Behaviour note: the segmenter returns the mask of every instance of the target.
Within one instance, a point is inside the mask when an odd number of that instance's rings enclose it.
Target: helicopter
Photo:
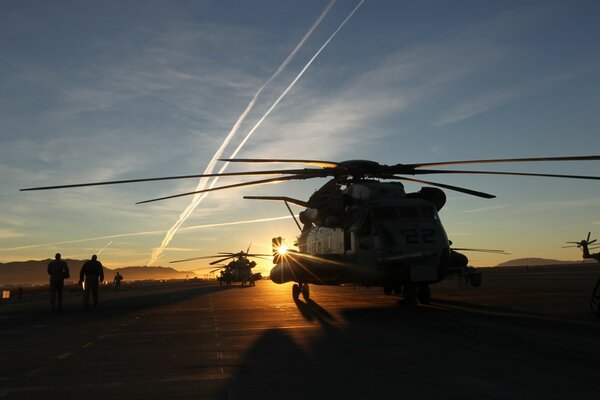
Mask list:
[[[224,284],[229,285],[233,282],[241,282],[241,286],[255,286],[255,281],[262,279],[262,273],[253,273],[252,269],[258,264],[254,261],[250,261],[249,258],[258,258],[271,257],[271,254],[253,254],[249,253],[251,244],[245,252],[242,250],[236,253],[226,252],[221,252],[216,255],[195,257],[186,259],[170,261],[170,263],[175,263],[191,261],[201,259],[219,258],[208,265],[213,265],[221,263],[228,260],[232,260],[228,263],[220,266],[209,273],[213,273],[220,270],[220,274],[217,278],[220,285]]]
[[[284,201],[301,232],[294,244],[298,249],[291,249],[280,236],[272,239],[274,266],[270,273],[271,281],[280,284],[293,281],[292,296],[295,302],[302,295],[307,301],[310,297],[309,284],[324,285],[338,285],[347,284],[382,287],[385,293],[401,293],[405,304],[429,304],[431,297],[430,285],[439,282],[453,273],[465,274],[474,286],[480,283],[481,275],[472,267],[468,267],[468,258],[456,249],[452,249],[438,213],[447,201],[444,189],[487,199],[495,198],[492,194],[456,186],[414,178],[409,176],[436,174],[470,174],[524,176],[600,180],[597,176],[470,170],[434,169],[430,167],[476,164],[521,162],[599,161],[600,155],[582,156],[488,159],[388,165],[366,160],[352,160],[340,162],[298,159],[219,159],[224,162],[302,164],[309,167],[302,168],[172,176],[26,188],[22,191],[81,187],[151,181],[205,177],[280,175],[275,177],[238,183],[140,201],[136,205],[212,191],[280,182],[318,178],[331,178],[306,201],[283,196],[244,196],[249,199]],[[401,181],[426,185],[416,192],[407,193]],[[302,227],[290,209],[289,204],[306,208],[298,214]]]
[[[592,249],[600,248],[599,244],[591,248],[589,245],[595,243],[596,239],[590,241],[591,232],[588,232],[587,239],[584,239],[578,242],[565,242],[574,245],[564,246],[562,248],[576,247],[582,249],[582,257],[585,259],[594,259],[600,263],[600,252],[596,253],[590,253],[589,250]],[[593,314],[600,318],[600,277],[596,283],[592,293],[590,304],[591,309]]]
[[[563,246],[563,248],[577,247],[582,249],[582,257],[585,259],[594,259],[600,263],[600,252],[596,253],[590,253],[589,250],[592,249],[600,248],[600,245],[595,246],[590,248],[589,245],[595,243],[596,239],[590,241],[591,232],[588,232],[587,239],[584,239],[578,242],[565,242],[572,245],[567,246]]]

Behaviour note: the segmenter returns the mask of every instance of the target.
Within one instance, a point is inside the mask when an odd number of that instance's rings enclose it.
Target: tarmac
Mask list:
[[[103,287],[98,308],[84,311],[80,293],[66,293],[63,312],[51,312],[47,293],[25,295],[21,298],[0,301],[0,399],[324,399],[328,398],[371,399],[600,399],[600,320],[589,312],[589,297],[600,272],[599,266],[582,268],[509,268],[484,271],[482,287],[460,290],[455,279],[431,286],[433,299],[429,306],[399,306],[395,296],[385,296],[381,288],[311,286],[311,300],[292,301],[291,284],[277,285],[267,280],[259,281],[255,287],[221,286],[213,282],[181,282],[146,285],[126,285],[118,293]]]

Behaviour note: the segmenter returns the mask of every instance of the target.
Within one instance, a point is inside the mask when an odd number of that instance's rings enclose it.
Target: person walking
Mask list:
[[[118,292],[120,287],[123,276],[117,271],[113,281],[114,282],[114,286],[115,292]]]
[[[90,303],[90,295],[92,296],[94,309],[98,304],[98,287],[101,282],[104,281],[103,265],[97,259],[97,255],[92,255],[91,260],[86,261],[83,265],[80,272],[80,278],[79,282],[80,284],[84,283],[84,303],[85,309],[89,309]]]
[[[61,253],[55,253],[55,259],[50,262],[47,267],[47,271],[50,277],[50,300],[52,311],[56,310],[61,311],[62,307],[64,283],[64,279],[68,279],[70,276],[67,263],[61,259]]]

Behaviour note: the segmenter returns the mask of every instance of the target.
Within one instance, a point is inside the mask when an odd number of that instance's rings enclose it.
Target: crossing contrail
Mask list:
[[[216,163],[221,156],[226,147],[237,132],[241,124],[245,119],[247,115],[254,106],[258,97],[265,87],[282,72],[313,32],[320,24],[335,2],[335,0],[329,1],[329,3],[298,44],[278,68],[272,76],[260,87],[236,122],[224,141],[211,160],[204,173],[207,174],[212,172]],[[147,265],[152,265],[161,255],[183,223],[184,223],[201,201],[205,199],[208,193],[194,195],[190,203],[180,215],[178,219],[168,231],[159,247],[153,250]],[[235,156],[258,127],[277,105],[301,77],[314,60],[331,40],[362,4],[364,0],[361,1],[344,21],[340,25],[330,37],[311,59],[294,80],[277,100],[246,136],[239,146],[235,150],[231,157]],[[204,190],[210,178],[200,178],[196,191]],[[214,187],[219,177],[213,179],[210,188]],[[218,173],[223,172],[229,163],[225,163]]]
[[[113,240],[112,240],[107,244],[103,247],[103,248],[99,250],[96,254],[98,256],[110,245],[112,244]]]

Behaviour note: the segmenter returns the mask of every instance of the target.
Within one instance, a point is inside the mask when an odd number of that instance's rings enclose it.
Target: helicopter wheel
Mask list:
[[[426,305],[430,303],[431,297],[431,292],[429,284],[421,283],[417,285],[417,296],[420,303]]]
[[[310,294],[309,285],[305,283],[301,285],[301,293],[303,297],[306,301],[308,301],[310,297]]]
[[[458,276],[457,274],[457,279],[459,288],[463,290],[467,290],[469,287],[469,281],[468,276],[460,274]]]
[[[592,294],[592,298],[590,303],[590,307],[592,311],[592,314],[596,315],[599,319],[600,317],[600,280],[599,278],[595,286]]]
[[[292,287],[292,295],[293,299],[295,302],[299,300],[299,295],[300,297],[301,290],[299,285],[295,283]]]
[[[406,305],[413,306],[417,305],[417,293],[416,286],[414,283],[410,283],[403,286],[403,299],[398,303],[401,304]]]

